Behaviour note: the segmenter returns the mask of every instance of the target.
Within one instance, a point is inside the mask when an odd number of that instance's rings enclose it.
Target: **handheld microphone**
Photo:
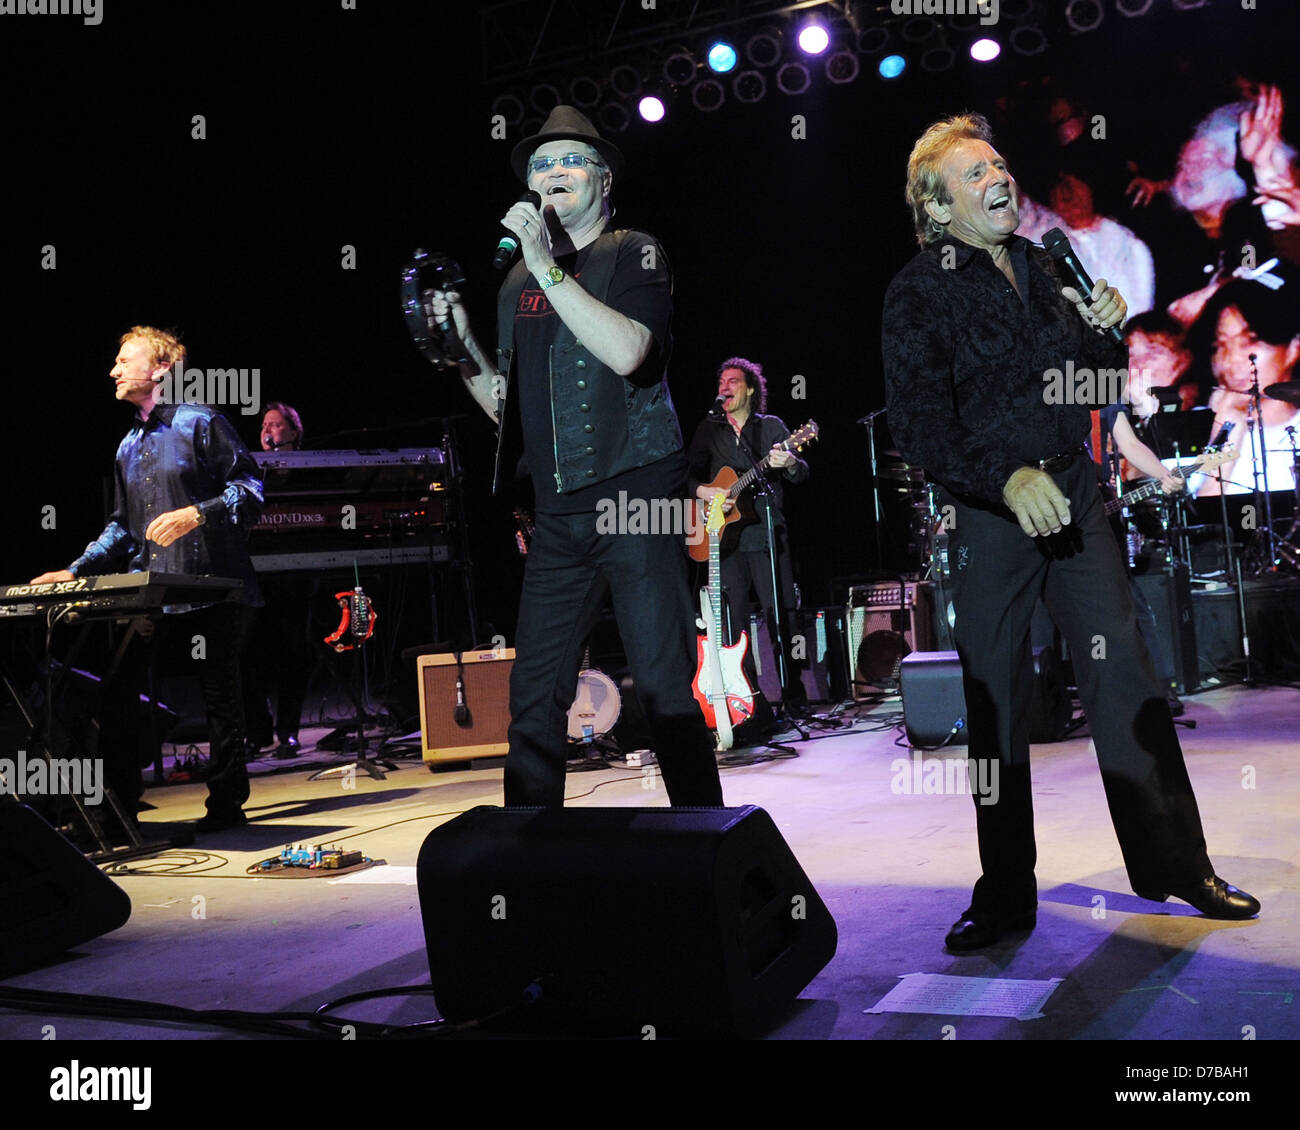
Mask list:
[[[709,410],[707,414],[710,417],[718,417],[724,415],[723,407],[726,398],[720,395],[715,398],[713,406]]]
[[[1086,301],[1091,294],[1094,287],[1094,283],[1076,256],[1069,240],[1059,228],[1052,228],[1044,234],[1042,243],[1044,248],[1056,262],[1066,276],[1069,284],[1081,293]],[[1116,344],[1123,344],[1123,334],[1119,325],[1114,325],[1104,331],[1104,335]]]
[[[502,235],[496,249],[492,264],[493,268],[499,270],[503,269],[507,266],[519,247],[519,238],[507,229]],[[540,209],[541,205],[541,195],[535,191],[529,190],[519,197],[520,202],[528,202]],[[446,327],[440,326],[446,333]]]

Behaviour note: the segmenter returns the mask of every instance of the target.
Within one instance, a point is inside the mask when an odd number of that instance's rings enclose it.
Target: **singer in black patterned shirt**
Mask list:
[[[1018,235],[1017,187],[983,117],[969,115],[934,124],[918,140],[909,159],[907,196],[922,251],[893,279],[884,303],[882,339],[891,433],[905,459],[923,465],[954,521],[949,533],[956,643],[962,661],[971,760],[996,760],[1000,781],[995,802],[975,804],[982,873],[969,906],[946,937],[951,951],[975,950],[1035,925],[1037,897],[1027,723],[1034,681],[1029,622],[1039,595],[1069,644],[1081,699],[1089,719],[1113,822],[1134,891],[1159,901],[1174,893],[1211,917],[1244,918],[1259,912],[1259,902],[1215,876],[1169,709],[1137,627],[1122,560],[1106,522],[1086,441],[1100,383],[1074,384],[1063,403],[1054,375],[1123,368],[1126,352],[1104,335],[1124,318],[1125,301],[1100,278],[1089,296],[1063,286],[1048,255]]]

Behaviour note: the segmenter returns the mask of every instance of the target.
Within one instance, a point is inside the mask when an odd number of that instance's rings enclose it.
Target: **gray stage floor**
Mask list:
[[[953,956],[943,949],[943,936],[964,906],[978,870],[972,802],[967,795],[905,795],[897,788],[898,731],[878,728],[896,700],[842,733],[797,743],[797,757],[723,769],[726,802],[766,808],[821,894],[839,926],[839,951],[770,1038],[780,1040],[1192,1040],[1293,1039],[1300,1035],[1300,878],[1296,864],[1300,809],[1300,693],[1288,688],[1220,688],[1187,700],[1196,730],[1180,730],[1216,870],[1263,901],[1262,917],[1241,924],[1206,920],[1181,903],[1150,904],[1129,891],[1087,737],[1034,748],[1040,896],[1036,931],[975,956]],[[301,1010],[364,989],[425,983],[430,979],[413,867],[429,830],[477,804],[500,804],[500,768],[432,773],[410,760],[385,780],[308,781],[308,764],[261,761],[256,766],[247,828],[201,836],[193,848],[133,864],[136,872],[116,878],[133,903],[127,925],[7,984],[153,1000],[202,1009]],[[1037,1020],[913,1012],[868,1013],[906,974],[1059,981]],[[237,1039],[205,1028],[0,1012],[0,1037],[35,1040],[52,1024],[59,1039]],[[249,865],[295,841],[338,843],[387,862],[346,879],[247,876]],[[666,805],[661,781],[636,769],[610,768],[568,776],[570,806]],[[200,817],[205,788],[192,784],[150,789],[144,824]],[[437,1015],[428,996],[357,1006],[362,1018],[408,1024]]]

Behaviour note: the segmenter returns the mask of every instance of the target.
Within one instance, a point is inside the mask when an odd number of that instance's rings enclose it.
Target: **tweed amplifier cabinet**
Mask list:
[[[933,594],[931,583],[898,581],[850,587],[847,614],[847,631],[855,697],[861,697],[873,687],[897,687],[899,675],[898,665],[904,655],[914,651],[929,651],[935,648]]]
[[[450,653],[420,656],[417,665],[423,761],[431,770],[440,763],[504,756],[508,750],[507,731],[509,724],[509,680],[515,656],[514,648],[460,653]]]

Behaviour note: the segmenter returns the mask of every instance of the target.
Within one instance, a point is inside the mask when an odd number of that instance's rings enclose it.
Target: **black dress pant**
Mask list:
[[[574,700],[584,646],[597,620],[607,591],[611,596],[616,620],[672,806],[720,806],[723,799],[714,752],[716,742],[692,693],[697,638],[687,580],[687,560],[680,534],[617,534],[598,532],[596,512],[574,515],[538,515],[526,565],[510,688],[511,719],[504,785],[506,806],[562,806],[568,745],[566,716]]]
[[[139,723],[132,705],[146,687],[149,667],[162,657],[173,656],[172,669],[178,674],[197,673],[206,707],[209,747],[207,811],[223,817],[239,810],[249,796],[249,781],[244,760],[244,709],[241,681],[242,646],[252,610],[241,604],[227,602],[184,613],[167,614],[157,620],[148,636],[132,642],[101,705],[99,745],[109,783],[130,814],[135,812],[142,792],[138,740],[132,730]]]
[[[749,629],[751,591],[757,596],[774,654],[778,642],[770,557],[765,544],[759,549],[737,548],[721,562],[720,575],[730,623],[730,644],[734,644],[740,633]],[[781,610],[786,653],[786,679],[782,694],[786,701],[805,702],[807,697],[800,677],[807,664],[807,640],[803,649],[795,645],[798,625],[791,559],[782,534],[778,529],[778,578],[781,589]],[[743,666],[745,676],[751,688],[759,691],[754,656],[755,641],[750,639]]]
[[[1077,457],[1072,466],[1052,476],[1071,503],[1071,523],[1055,536],[1029,538],[1006,508],[965,504],[941,491],[943,502],[957,506],[950,536],[956,645],[962,661],[971,759],[998,759],[1000,777],[998,802],[976,807],[982,875],[975,887],[971,909],[1005,915],[1034,909],[1037,899],[1027,713],[1033,681],[1030,623],[1035,601],[1040,595],[1071,650],[1079,691],[1092,733],[1109,808],[1131,884],[1137,892],[1164,892],[1211,876],[1199,814],[1165,696],[1138,630],[1126,571],[1107,522],[1091,464]]]

